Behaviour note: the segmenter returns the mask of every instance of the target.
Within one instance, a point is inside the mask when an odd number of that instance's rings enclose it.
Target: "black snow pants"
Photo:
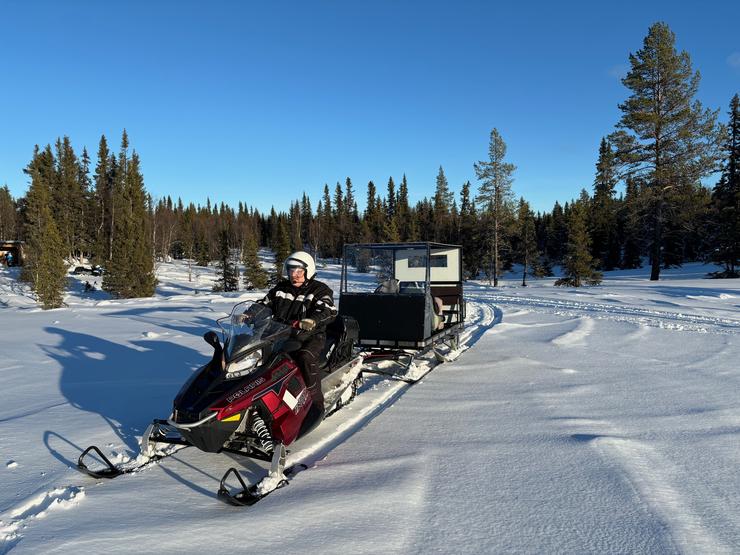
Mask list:
[[[319,356],[325,345],[326,341],[326,337],[325,333],[318,333],[307,338],[298,351],[294,353],[294,358],[300,367],[302,371],[305,381],[314,404],[323,414],[325,410],[324,405],[324,399],[321,387],[321,372],[319,366]]]

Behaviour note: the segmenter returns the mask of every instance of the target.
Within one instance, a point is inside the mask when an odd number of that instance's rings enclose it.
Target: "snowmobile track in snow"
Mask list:
[[[477,297],[483,300],[489,300],[504,305],[511,305],[559,315],[574,316],[590,316],[596,318],[635,323],[653,327],[719,334],[734,334],[740,331],[740,319],[715,317],[654,310],[636,307],[623,307],[610,304],[559,300],[531,297],[518,297],[492,293],[479,293]]]
[[[45,517],[49,511],[68,508],[78,503],[85,496],[84,487],[68,486],[37,494],[24,502],[19,503],[16,507],[5,512],[0,517],[0,554],[4,554],[10,551],[22,538],[18,531],[27,527],[33,520]]]

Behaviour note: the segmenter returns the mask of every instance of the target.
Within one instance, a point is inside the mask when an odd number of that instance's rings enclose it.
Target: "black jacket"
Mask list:
[[[313,279],[307,280],[301,287],[294,287],[288,279],[282,279],[274,288],[269,291],[265,297],[258,302],[268,307],[272,310],[275,319],[289,324],[308,317],[316,322],[316,327],[311,334],[325,332],[326,326],[333,321],[338,313],[333,301],[333,291],[324,283]]]

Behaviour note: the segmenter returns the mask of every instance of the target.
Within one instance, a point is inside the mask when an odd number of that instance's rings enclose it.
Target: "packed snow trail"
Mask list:
[[[595,318],[635,323],[661,328],[724,334],[737,334],[740,330],[740,318],[706,316],[694,314],[686,314],[679,311],[665,311],[595,302],[577,301],[527,296],[523,297],[498,293],[483,293],[477,297],[504,306],[527,308],[540,312],[569,316],[580,316],[584,315]],[[735,315],[738,311],[732,311]]]
[[[0,387],[3,393],[0,475],[0,553],[138,552],[177,553],[273,550],[279,537],[281,550],[328,553],[400,553],[598,552],[727,553],[740,546],[740,480],[736,471],[740,459],[739,348],[736,322],[740,307],[740,282],[668,277],[655,286],[620,278],[602,287],[579,290],[553,288],[551,282],[534,282],[529,288],[466,285],[469,319],[496,324],[465,329],[476,345],[453,362],[439,366],[414,387],[376,377],[368,378],[356,401],[326,421],[334,429],[357,423],[333,439],[327,426],[320,448],[294,451],[311,465],[288,487],[262,501],[252,510],[236,509],[217,502],[215,492],[225,469],[235,465],[250,482],[264,476],[265,466],[239,457],[208,454],[189,448],[138,473],[98,483],[69,468],[85,446],[95,443],[122,463],[135,452],[135,438],[153,417],[160,417],[185,379],[211,352],[199,335],[244,295],[212,295],[203,283],[190,286],[182,267],[163,270],[160,298],[122,302],[81,296],[69,300],[70,308],[46,312],[28,309],[9,296],[10,308],[0,308],[3,327]],[[376,399],[387,399],[369,418],[359,417]],[[168,271],[182,272],[170,286]],[[677,315],[699,316],[694,322]]]

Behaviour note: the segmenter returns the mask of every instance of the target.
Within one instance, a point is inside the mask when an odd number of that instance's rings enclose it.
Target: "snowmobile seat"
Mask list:
[[[339,363],[351,356],[354,345],[357,342],[359,334],[359,327],[357,321],[350,316],[338,316],[326,327],[326,343],[319,356],[319,366],[327,370],[332,369]]]

